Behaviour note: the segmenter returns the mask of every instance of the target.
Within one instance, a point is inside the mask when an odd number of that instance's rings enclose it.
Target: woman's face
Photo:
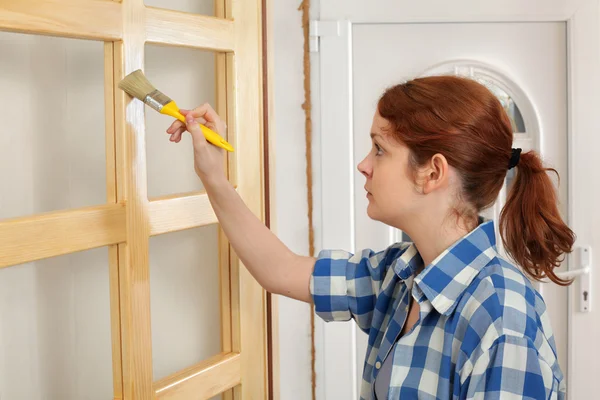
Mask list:
[[[410,153],[408,148],[390,136],[389,122],[376,113],[374,117],[370,133],[372,141],[372,146],[370,151],[358,165],[358,170],[366,177],[365,188],[369,202],[367,212],[370,218],[401,229],[409,216],[418,211],[419,195],[414,183],[413,174],[409,167],[409,161]]]

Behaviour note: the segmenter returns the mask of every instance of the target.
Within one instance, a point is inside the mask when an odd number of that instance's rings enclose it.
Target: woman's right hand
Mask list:
[[[200,128],[199,124],[203,124],[223,137],[226,130],[226,125],[211,106],[208,104],[204,104],[192,110],[180,109],[181,114],[186,117],[186,125],[177,119],[167,130],[167,133],[171,135],[170,141],[178,143],[181,139],[183,132],[187,130],[191,135],[193,143],[194,159],[194,166],[197,174],[203,182],[205,186],[214,180],[225,178],[224,162],[225,150],[213,145],[206,140]]]

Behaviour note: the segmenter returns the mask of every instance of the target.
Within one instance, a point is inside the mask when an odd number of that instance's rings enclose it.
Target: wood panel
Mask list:
[[[5,220],[0,222],[0,268],[15,265],[70,253],[119,243],[125,241],[125,206],[117,204],[112,204],[65,211],[52,212],[26,217]]]
[[[123,371],[123,399],[150,399],[153,395],[152,354],[150,312],[149,252],[149,238],[150,228],[148,210],[144,116],[145,104],[129,97],[124,98],[120,90],[116,110],[117,132],[123,167],[121,171],[124,189],[124,200],[127,204],[126,213],[126,244],[123,252],[119,251],[120,263],[120,304]],[[119,48],[115,57],[115,81],[120,81],[125,75],[143,67],[144,59],[145,25],[143,0],[128,0],[122,3],[123,17],[123,41],[114,45]]]
[[[54,0],[0,0],[0,30],[8,30],[17,32],[41,34],[78,38],[102,40],[117,40],[121,38],[121,4],[110,1]]]
[[[262,15],[263,37],[261,42],[264,47],[262,51],[263,59],[263,87],[267,90],[263,93],[265,108],[263,112],[266,116],[264,131],[266,138],[266,158],[264,162],[265,174],[265,181],[268,186],[265,195],[265,222],[271,231],[277,234],[276,205],[275,176],[276,157],[275,150],[276,146],[274,130],[275,126],[274,100],[274,42],[272,38],[274,33],[273,18],[269,13],[273,10],[274,0],[262,0]],[[280,355],[279,314],[279,297],[267,292],[267,308],[269,349],[268,357],[269,367],[269,400],[280,400]]]
[[[237,148],[244,150],[235,153],[238,191],[252,212],[264,221],[264,208],[263,199],[264,187],[262,166],[263,152],[263,143],[261,131],[261,97],[262,93],[261,76],[261,56],[259,42],[261,35],[260,3],[255,1],[241,0],[231,0],[232,16],[236,23],[235,62],[233,73],[236,79],[235,98],[235,132],[241,132],[236,137]],[[254,279],[245,267],[241,266],[239,270],[240,342],[242,361],[242,377],[241,398],[263,399],[267,397],[266,293]],[[236,257],[236,263],[240,263]]]
[[[213,224],[218,222],[207,195],[205,194],[193,194],[185,196],[172,196],[156,199],[150,202],[148,206],[148,211],[150,223],[150,235],[157,235],[192,228]]]
[[[238,83],[235,71],[235,60],[236,56],[232,53],[225,53],[225,69],[224,73],[226,76],[226,90],[228,101],[225,115],[227,116],[226,122],[227,126],[227,139],[236,149],[239,144],[237,140],[237,126],[236,122],[237,116],[236,107],[237,109],[236,101],[237,87]],[[228,171],[229,180],[237,189],[238,183],[238,160],[235,154],[228,153],[227,155]]]
[[[174,374],[155,383],[154,388],[157,398],[162,399],[179,399],[183,400],[194,399],[208,399],[240,384],[241,356],[235,353],[223,353],[206,360],[203,362]]]
[[[199,48],[210,50],[226,52],[230,52],[234,51],[234,22],[218,18],[208,16],[189,14],[176,11],[147,7],[146,12],[146,26],[147,42],[152,43]]]
[[[107,203],[118,203],[116,140],[115,119],[115,91],[116,85],[114,81],[114,55],[115,47],[112,42],[106,42],[104,46],[105,95],[105,130],[106,152],[106,183]],[[113,377],[113,392],[114,398],[122,399],[121,340],[120,317],[119,274],[119,244],[108,246],[110,304]],[[125,227],[123,223],[123,235]]]
[[[232,279],[238,275],[232,275],[231,246],[223,230],[219,229],[219,236],[221,279],[221,310],[222,320],[221,324],[222,336],[222,351],[227,352],[233,351],[234,346],[233,337],[235,329],[239,329],[239,324],[234,326],[233,318],[240,313],[235,313],[233,307],[238,307],[236,292],[238,285],[232,285]],[[231,74],[233,62],[229,53],[217,53],[215,60],[216,82],[216,101],[215,108],[218,114],[224,119],[228,127],[230,123],[230,119],[236,117],[232,113],[234,101],[232,88],[234,76]],[[215,0],[215,17],[230,19],[231,6],[228,0]],[[229,180],[235,182],[233,163],[229,154],[224,161]],[[221,393],[222,400],[233,400],[236,396],[234,388]],[[232,129],[228,129],[224,134],[227,141],[233,143]]]

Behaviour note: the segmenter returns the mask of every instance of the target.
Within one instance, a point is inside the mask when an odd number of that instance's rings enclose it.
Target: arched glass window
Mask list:
[[[498,98],[509,117],[510,118],[514,133],[519,133],[526,134],[526,129],[525,124],[520,110],[511,96],[494,82],[480,77],[475,77],[475,80],[485,86]]]
[[[537,115],[532,104],[521,87],[504,73],[495,67],[478,61],[466,60],[455,60],[436,65],[423,72],[420,76],[443,75],[447,75],[452,74],[472,78],[485,86],[497,96],[510,118],[515,136],[515,140],[521,140],[527,138],[537,138],[537,133],[539,129]]]

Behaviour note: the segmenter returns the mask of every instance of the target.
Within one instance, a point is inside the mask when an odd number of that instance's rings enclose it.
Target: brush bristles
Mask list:
[[[131,96],[136,98],[142,101],[145,101],[146,97],[151,93],[156,90],[154,86],[150,83],[141,70],[136,70],[128,75],[119,82],[118,87],[123,90]]]

